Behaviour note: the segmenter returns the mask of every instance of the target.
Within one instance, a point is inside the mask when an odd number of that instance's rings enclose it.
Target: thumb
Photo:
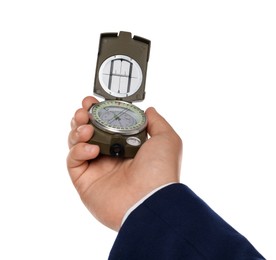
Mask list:
[[[147,130],[150,136],[160,135],[163,134],[167,134],[171,133],[172,134],[176,134],[175,132],[169,123],[152,107],[151,107],[146,110],[146,114],[148,122]]]

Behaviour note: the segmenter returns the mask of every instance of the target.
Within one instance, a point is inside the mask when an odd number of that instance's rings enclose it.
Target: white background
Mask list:
[[[267,259],[276,259],[275,246],[275,230],[276,118],[276,47],[276,9],[274,1],[175,1],[122,1],[64,1],[60,0],[36,1],[7,1],[0,2],[0,111],[1,115],[0,174],[0,259],[106,259],[117,234],[97,222],[82,204],[69,179],[65,163],[67,152],[67,139],[69,124],[75,110],[80,107],[82,98],[93,93],[93,81],[100,33],[107,32],[129,31],[152,41],[145,100],[137,105],[142,108],[153,106],[170,122],[183,139],[184,145],[182,180],[226,220],[249,239]]]

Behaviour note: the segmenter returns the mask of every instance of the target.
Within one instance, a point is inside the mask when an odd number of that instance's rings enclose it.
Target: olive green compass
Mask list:
[[[131,32],[122,32],[118,33],[105,33],[101,34],[100,39],[94,86],[94,93],[105,98],[105,101],[93,104],[89,110],[88,110],[90,121],[94,128],[94,132],[93,136],[88,143],[99,145],[101,154],[109,155],[119,157],[134,157],[141,146],[147,139],[147,121],[145,113],[131,102],[143,100],[145,96],[145,88],[147,65],[150,49],[150,41],[144,38],[137,36],[131,36]]]

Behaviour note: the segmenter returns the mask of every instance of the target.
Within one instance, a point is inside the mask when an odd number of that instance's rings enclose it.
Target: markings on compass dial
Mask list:
[[[125,129],[126,128],[131,127],[136,124],[137,124],[137,114],[133,111],[128,108],[123,107],[109,106],[111,107],[100,109],[99,112],[99,117],[102,121],[104,124],[108,124],[109,126],[121,129]]]
[[[117,97],[125,97],[131,95],[137,91],[141,85],[142,81],[142,71],[138,63],[134,60],[127,56],[123,55],[115,55],[105,60],[101,66],[99,72],[99,79],[102,86],[105,91],[110,94]]]
[[[113,127],[111,128],[121,130],[119,129],[129,130],[138,129],[146,123],[145,118],[143,114],[143,111],[130,104],[114,101],[106,101],[103,103],[98,103],[95,107],[93,114],[97,122],[104,126]]]

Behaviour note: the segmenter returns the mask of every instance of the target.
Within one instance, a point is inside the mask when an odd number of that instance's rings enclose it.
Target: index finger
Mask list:
[[[91,96],[86,96],[82,101],[82,108],[77,109],[71,121],[71,129],[73,130],[77,128],[79,126],[87,123],[89,118],[88,117],[88,112],[87,114],[88,109],[92,106],[93,103],[98,103],[99,101],[95,98]]]
[[[94,97],[92,96],[88,96],[84,98],[82,102],[82,107],[87,110],[92,106],[92,104],[100,102]]]

